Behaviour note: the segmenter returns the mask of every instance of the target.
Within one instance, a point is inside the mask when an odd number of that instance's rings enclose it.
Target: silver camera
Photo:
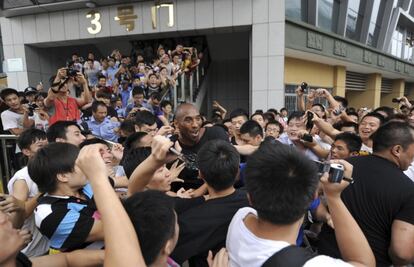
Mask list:
[[[328,181],[332,183],[339,183],[342,181],[344,174],[344,169],[343,165],[334,163],[330,163],[317,161],[314,161],[317,167],[319,177],[320,176],[321,176],[326,172],[330,173],[329,174]]]

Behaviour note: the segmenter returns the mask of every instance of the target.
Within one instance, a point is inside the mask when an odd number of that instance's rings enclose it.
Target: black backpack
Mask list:
[[[289,245],[291,246],[286,247],[272,255],[261,267],[300,267],[304,265],[307,261],[318,255],[316,253],[308,249],[302,247],[298,247],[293,245]]]

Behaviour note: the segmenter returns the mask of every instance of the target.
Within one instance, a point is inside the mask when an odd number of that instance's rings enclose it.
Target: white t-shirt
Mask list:
[[[413,161],[405,172],[404,170],[404,174],[407,176],[414,182],[414,163]]]
[[[15,128],[23,129],[23,114],[16,113],[12,111],[8,110],[6,110],[1,113],[1,118],[4,130],[9,130]]]
[[[44,120],[40,117],[39,113],[35,112],[34,113],[33,119],[35,123],[35,128],[38,129],[42,130],[46,132],[48,128],[48,120]]]
[[[48,251],[49,247],[49,242],[47,238],[41,234],[35,224],[34,214],[26,219],[22,228],[23,229],[28,229],[32,234],[32,241],[21,251],[29,257],[45,255],[44,254]],[[14,183],[18,180],[24,180],[28,186],[29,192],[28,197],[30,198],[35,196],[39,191],[37,186],[30,177],[28,173],[28,168],[24,167],[15,173],[15,174],[8,183],[7,187],[11,195],[13,195],[13,187]]]
[[[229,226],[226,241],[226,247],[228,251],[231,267],[259,267],[263,265],[264,262],[274,254],[284,248],[290,245],[290,244],[284,241],[278,241],[263,239],[256,236],[246,227],[243,220],[249,214],[253,214],[257,217],[257,212],[252,208],[246,207],[238,210],[238,211],[234,216]],[[336,266],[342,266],[347,267],[352,266],[344,261],[326,256],[316,256],[305,263],[304,267]]]

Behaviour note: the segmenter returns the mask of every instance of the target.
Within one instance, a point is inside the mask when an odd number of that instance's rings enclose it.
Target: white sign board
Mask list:
[[[10,58],[12,59],[7,59],[7,71],[10,72],[18,72],[23,71],[23,62],[22,58]]]

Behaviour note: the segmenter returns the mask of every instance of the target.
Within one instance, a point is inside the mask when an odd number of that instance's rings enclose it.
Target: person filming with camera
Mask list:
[[[80,108],[91,101],[92,99],[87,81],[82,74],[71,68],[60,68],[57,72],[57,76],[52,76],[50,80],[51,85],[44,103],[49,112],[50,117],[49,120],[49,125],[51,125],[57,121],[76,121],[80,120]],[[83,90],[81,97],[77,98],[71,97],[69,92],[70,84],[77,81],[81,86]]]

